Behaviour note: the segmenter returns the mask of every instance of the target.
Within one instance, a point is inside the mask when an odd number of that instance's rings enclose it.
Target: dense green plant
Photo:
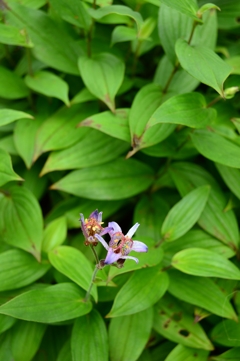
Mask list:
[[[215,0],[214,5],[201,0],[92,0],[0,0],[0,306],[0,361],[173,361],[240,360],[239,224],[240,190],[240,95],[240,2],[236,0]]]

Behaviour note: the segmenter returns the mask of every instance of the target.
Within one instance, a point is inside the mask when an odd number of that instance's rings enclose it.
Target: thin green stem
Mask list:
[[[99,264],[99,259],[97,254],[93,245],[91,243],[90,247],[94,255],[96,262],[96,264]]]
[[[33,76],[32,64],[32,60],[31,51],[29,48],[26,48],[27,66],[28,64],[28,74],[31,76]]]
[[[92,46],[91,48],[92,42],[92,35],[95,22],[95,19],[92,18],[92,22],[87,35],[87,51],[88,57],[91,57],[92,53]],[[96,0],[93,0],[93,3],[92,8],[95,9],[96,7]]]
[[[199,23],[196,21],[194,21],[191,32],[188,42],[189,46],[191,42],[194,34],[194,32],[196,28]]]
[[[208,108],[212,106],[224,98],[220,97],[222,96],[218,96],[218,97],[214,99],[208,104],[206,108]]]
[[[93,273],[90,285],[88,290],[85,296],[84,300],[86,303],[89,299],[93,285],[96,278],[97,273],[99,269],[98,265],[96,265]]]

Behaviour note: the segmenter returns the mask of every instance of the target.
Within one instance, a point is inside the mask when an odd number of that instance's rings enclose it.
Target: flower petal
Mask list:
[[[97,219],[100,224],[102,221],[102,213],[104,212],[99,212],[98,217],[98,219]]]
[[[133,236],[140,225],[141,224],[137,223],[132,227],[131,228],[126,235],[126,237],[132,238],[132,236]]]
[[[147,245],[142,242],[138,241],[133,241],[133,245],[131,249],[132,250],[138,252],[147,252],[148,250],[148,249]]]
[[[104,227],[100,233],[101,236],[106,234],[109,233],[110,235],[110,232],[114,229],[111,227],[105,227],[105,229]]]
[[[95,234],[95,238],[99,239],[98,240],[104,247],[108,252],[109,248],[109,247],[105,240],[98,234]]]
[[[128,256],[123,256],[119,258],[124,259],[129,259],[133,260],[137,263],[139,263],[139,261],[136,257]]]
[[[97,220],[98,222],[98,219],[99,213],[97,209],[95,211],[90,214],[89,218],[93,218]]]
[[[109,248],[106,258],[104,262],[106,264],[110,264],[116,262],[119,258],[123,258],[120,256],[122,256],[121,252],[117,253],[114,253],[113,249],[111,248]]]
[[[109,222],[108,225],[108,227],[112,228],[112,231],[109,232],[110,236],[111,236],[115,233],[119,232],[122,233],[122,230],[120,226],[115,222]]]
[[[84,215],[80,213],[80,218],[81,228],[85,239],[89,238],[88,237],[88,234],[86,230],[85,225]]]

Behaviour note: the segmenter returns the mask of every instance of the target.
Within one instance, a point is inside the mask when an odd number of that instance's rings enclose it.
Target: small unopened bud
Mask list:
[[[237,92],[239,91],[239,87],[237,86],[233,86],[235,87],[231,87],[224,90],[224,96],[226,99],[230,99],[234,97]]]

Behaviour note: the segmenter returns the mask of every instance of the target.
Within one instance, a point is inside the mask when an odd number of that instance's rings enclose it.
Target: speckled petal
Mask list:
[[[98,234],[95,234],[95,238],[99,239],[98,240],[104,247],[108,252],[109,248],[109,247],[105,240]]]
[[[112,228],[112,231],[109,232],[110,236],[111,236],[116,233],[118,232],[122,233],[122,230],[120,226],[115,222],[109,222],[108,225],[108,227]]]
[[[133,236],[140,225],[141,224],[137,223],[132,227],[131,228],[126,235],[126,237],[132,238],[132,236]]]
[[[84,215],[80,213],[80,219],[81,227],[83,234],[86,240],[88,238],[88,234],[86,230],[85,225]]]
[[[115,262],[120,258],[123,258],[120,256],[122,256],[121,252],[119,253],[114,253],[113,249],[111,248],[109,248],[106,258],[104,262],[106,264],[111,264]]]
[[[103,229],[100,233],[101,236],[106,234],[109,233],[110,235],[110,232],[114,229],[111,227],[107,227],[103,228]]]
[[[128,256],[123,256],[119,258],[124,259],[129,259],[133,260],[137,263],[139,263],[139,261],[136,257]]]
[[[146,252],[148,251],[148,247],[143,242],[137,241],[133,241],[133,245],[131,249],[132,250],[136,252]]]

